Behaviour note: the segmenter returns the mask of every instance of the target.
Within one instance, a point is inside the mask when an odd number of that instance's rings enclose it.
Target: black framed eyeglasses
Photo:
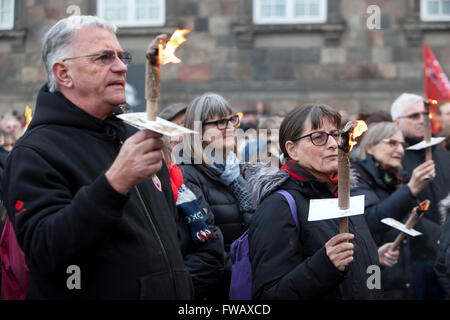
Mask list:
[[[234,115],[229,118],[226,118],[208,122],[204,122],[203,125],[216,124],[218,129],[221,130],[223,130],[227,128],[228,127],[228,123],[230,123],[235,127],[239,124],[240,120],[238,115]]]
[[[119,52],[116,56],[116,52],[112,50],[105,50],[100,53],[74,57],[66,58],[62,60],[64,62],[68,60],[76,59],[84,57],[98,57],[98,60],[101,60],[104,65],[110,65],[115,61],[117,56],[125,65],[126,65],[130,64],[132,60],[132,55],[128,52]]]
[[[399,141],[392,139],[383,139],[382,141],[390,145],[391,147],[396,148],[400,145],[401,145],[404,150],[406,147],[406,143],[404,142]]]
[[[404,118],[408,118],[414,120],[418,120],[422,114],[424,117],[429,114],[425,112],[416,112],[418,113],[413,113],[409,115],[403,116],[398,117],[398,119]]]
[[[290,141],[297,141],[303,138],[310,137],[312,143],[317,146],[321,146],[325,145],[328,141],[329,136],[332,136],[336,141],[337,142],[339,138],[339,131],[337,130],[329,133],[324,131],[319,131],[308,134],[297,138]]]

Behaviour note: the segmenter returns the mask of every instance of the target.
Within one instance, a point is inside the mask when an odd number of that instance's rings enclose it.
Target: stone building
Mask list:
[[[173,103],[187,101],[204,92],[211,91],[219,93],[226,97],[237,111],[251,110],[262,104],[267,112],[278,113],[305,102],[324,102],[351,113],[388,110],[392,101],[402,92],[414,92],[423,95],[423,69],[422,42],[427,41],[446,73],[450,75],[450,1],[444,0],[160,0],[0,0],[0,113],[14,107],[20,114],[28,104],[34,109],[36,94],[47,78],[40,57],[41,40],[45,32],[60,18],[79,13],[105,16],[119,25],[118,36],[123,48],[133,54],[133,64],[129,66],[128,81],[135,93],[128,101],[134,110],[144,110],[144,73],[145,51],[150,40],[157,34],[173,32],[178,27],[191,29],[187,42],[176,51],[183,63],[163,66],[161,73],[161,94],[160,107]]]

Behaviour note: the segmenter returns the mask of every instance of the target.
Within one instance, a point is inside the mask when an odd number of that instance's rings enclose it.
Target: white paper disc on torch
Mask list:
[[[127,113],[116,116],[126,123],[140,130],[148,129],[161,134],[168,136],[179,136],[185,134],[197,134],[197,132],[175,124],[162,118],[156,117],[156,121],[151,121],[147,119],[147,112],[143,112],[139,113]]]
[[[421,141],[421,142],[407,148],[406,150],[420,150],[436,145],[440,143],[446,139],[445,137],[432,137],[430,142],[428,143],[425,142],[427,141]]]
[[[386,219],[382,219],[381,222],[392,227],[405,233],[413,237],[415,237],[420,235],[423,234],[413,229],[407,229],[405,225],[402,223],[392,218],[384,218]]]
[[[350,197],[350,208],[345,210],[340,210],[338,203],[338,198],[322,199],[316,199],[310,200],[310,204],[308,216],[308,221],[316,221],[339,218],[357,215],[364,214],[364,195],[361,195]]]

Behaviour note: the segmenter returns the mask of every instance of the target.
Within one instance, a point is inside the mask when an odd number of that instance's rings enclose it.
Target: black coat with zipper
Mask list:
[[[309,174],[304,172],[305,182],[289,178],[275,188],[266,188],[248,181],[254,188],[270,190],[283,189],[289,192],[294,198],[296,202],[298,219],[300,226],[300,233],[295,226],[288,203],[282,195],[273,192],[263,195],[261,203],[253,217],[249,229],[249,255],[252,267],[253,286],[252,293],[254,299],[274,300],[279,299],[287,300],[296,299],[376,299],[380,297],[381,291],[376,289],[370,290],[366,284],[370,274],[366,273],[369,266],[379,264],[377,249],[363,215],[349,217],[349,232],[356,236],[351,241],[354,245],[354,259],[342,273],[329,261],[324,244],[339,233],[339,219],[333,219],[318,221],[308,221],[309,201],[315,199],[334,198],[326,183],[320,182]],[[271,183],[279,178],[266,179]],[[285,170],[280,170],[274,175],[280,175]],[[254,180],[258,180],[257,175]]]
[[[380,221],[385,218],[392,218],[398,221],[405,222],[411,210],[420,202],[412,195],[408,186],[404,184],[393,192],[383,182],[373,160],[372,156],[368,156],[365,160],[357,159],[353,159],[352,168],[356,170],[358,177],[357,185],[352,190],[352,195],[365,195],[365,217],[373,237],[377,245],[381,246],[386,243],[393,242],[400,232]],[[394,267],[382,267],[382,286],[385,299],[413,299],[412,284],[412,274],[410,254],[410,238],[406,237],[400,247],[400,253],[398,262]]]
[[[135,187],[125,196],[113,189],[105,177],[105,172],[112,164],[120,149],[120,142],[136,131],[113,117],[102,121],[91,116],[76,106],[59,93],[50,93],[46,84],[39,93],[34,117],[26,133],[17,143],[7,162],[2,182],[3,198],[14,226],[18,241],[24,252],[30,275],[28,298],[33,299],[190,299],[193,295],[192,280],[183,263],[177,231],[175,206],[168,171],[166,165],[157,173],[162,185],[162,192],[149,179]],[[71,275],[67,270],[72,265],[78,266],[80,271],[81,289],[68,289]]]
[[[422,260],[435,261],[438,248],[438,243],[441,233],[441,226],[443,222],[440,218],[439,209],[439,202],[449,194],[450,190],[450,152],[437,146],[432,146],[432,158],[435,164],[436,172],[435,178],[418,194],[417,198],[421,201],[428,199],[430,202],[430,208],[421,220],[422,229],[424,233],[424,237],[418,237],[411,239],[412,260]],[[405,154],[402,160],[403,169],[411,175],[414,169],[425,161],[425,149],[420,150],[405,150]],[[405,141],[410,145],[414,145],[420,141],[405,137]]]

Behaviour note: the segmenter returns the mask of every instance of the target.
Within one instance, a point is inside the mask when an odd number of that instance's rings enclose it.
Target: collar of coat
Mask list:
[[[283,170],[287,170],[292,178],[296,180],[304,182],[311,181],[318,181],[324,183],[326,183],[328,187],[335,197],[337,197],[337,190],[338,176],[337,172],[332,176],[330,177],[324,174],[319,172],[315,172],[315,173],[311,171],[306,169],[293,160],[289,160],[280,168]]]
[[[321,198],[329,198],[337,195],[337,193],[331,193],[327,184],[316,179],[313,175],[302,168],[297,163],[299,170],[291,169],[296,165],[291,165],[287,168],[282,167],[281,169],[275,166],[271,166],[270,163],[254,163],[245,165],[243,176],[248,182],[248,186],[251,192],[252,198],[258,206],[264,198],[279,189],[295,189],[302,193],[310,199]],[[356,176],[351,173],[350,180],[352,185],[357,182]],[[337,182],[337,175],[332,179]],[[291,171],[293,174],[291,177]]]
[[[355,172],[355,174],[358,180],[363,180],[365,181],[374,187],[380,188],[388,192],[392,192],[386,185],[383,181],[377,168],[374,160],[372,156],[368,155],[363,161],[359,158],[355,157],[351,160],[351,165]],[[406,171],[398,169],[403,181],[409,181],[409,175]],[[357,189],[358,185],[357,185],[352,186]]]

